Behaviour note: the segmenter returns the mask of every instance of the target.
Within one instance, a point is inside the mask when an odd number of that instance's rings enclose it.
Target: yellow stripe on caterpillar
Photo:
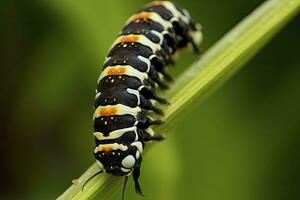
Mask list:
[[[136,126],[132,126],[134,127],[125,128],[112,131],[107,135],[109,136],[104,136],[104,134],[100,132],[94,132],[93,135],[99,140],[106,140],[120,138],[123,134],[127,132],[134,131],[136,134],[136,140],[138,139],[137,132],[137,128]]]

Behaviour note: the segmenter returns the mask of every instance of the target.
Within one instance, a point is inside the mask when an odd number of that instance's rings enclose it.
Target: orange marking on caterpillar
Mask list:
[[[123,43],[138,42],[139,40],[139,36],[122,36],[124,37],[120,38],[119,42],[122,43]]]
[[[99,116],[108,116],[115,115],[118,111],[118,109],[114,107],[107,107],[109,108],[104,108],[100,109],[99,115],[100,114]]]
[[[112,68],[107,71],[107,75],[123,75],[126,71],[127,70],[126,67],[114,67]]]
[[[139,13],[138,13],[133,16],[133,20],[139,20],[150,19],[152,15],[152,13],[146,12],[141,12]]]
[[[113,149],[112,145],[103,145],[102,147],[102,151],[107,152],[109,152],[113,150]]]

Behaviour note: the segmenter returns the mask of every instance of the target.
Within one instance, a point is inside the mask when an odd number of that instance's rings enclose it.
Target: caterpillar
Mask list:
[[[94,133],[96,144],[94,151],[94,156],[99,167],[100,171],[95,174],[86,181],[83,186],[92,178],[103,172],[117,176],[124,176],[122,200],[123,198],[128,176],[132,175],[135,185],[135,189],[137,194],[143,195],[139,182],[140,171],[142,160],[142,153],[147,143],[153,141],[159,141],[165,138],[161,135],[155,135],[150,126],[162,124],[163,121],[149,117],[149,113],[153,112],[163,116],[163,111],[155,106],[155,103],[168,104],[167,100],[157,95],[156,92],[157,88],[168,89],[167,81],[172,81],[172,77],[166,72],[166,66],[170,64],[174,64],[173,58],[175,53],[180,49],[191,46],[196,53],[200,54],[198,47],[202,39],[201,26],[192,19],[187,10],[169,1],[155,1],[146,5],[128,19],[124,27],[112,45],[104,63],[102,72],[98,80],[95,99],[94,126]]]

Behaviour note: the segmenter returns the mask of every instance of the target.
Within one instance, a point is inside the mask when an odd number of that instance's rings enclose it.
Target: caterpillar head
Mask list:
[[[107,173],[111,174],[115,176],[123,176],[130,175],[134,168],[138,167],[141,164],[142,158],[140,154],[139,148],[138,146],[142,147],[142,144],[139,142],[133,142],[135,143],[130,145],[116,144],[118,143],[110,144],[103,144],[98,146],[95,150],[94,155],[97,161],[97,165],[99,166],[100,170],[102,170]]]

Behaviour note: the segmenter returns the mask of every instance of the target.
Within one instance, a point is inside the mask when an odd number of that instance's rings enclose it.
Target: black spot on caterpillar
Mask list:
[[[154,1],[145,6],[129,18],[125,26],[118,36],[110,49],[98,81],[95,100],[94,126],[96,145],[94,152],[100,171],[95,174],[86,181],[84,185],[92,178],[103,172],[111,174],[115,176],[125,176],[122,199],[124,199],[124,192],[128,178],[131,174],[135,183],[135,189],[138,194],[143,195],[139,182],[140,171],[142,160],[142,152],[147,143],[151,141],[159,141],[164,138],[160,135],[155,135],[151,128],[152,125],[157,125],[163,123],[161,120],[152,119],[148,114],[152,112],[162,115],[163,111],[157,108],[153,102],[168,104],[168,101],[156,95],[156,88],[167,89],[168,85],[164,82],[173,80],[165,71],[167,65],[174,63],[173,58],[176,51],[189,45],[199,54],[198,46],[202,39],[201,26],[192,20],[188,11],[169,1]]]

